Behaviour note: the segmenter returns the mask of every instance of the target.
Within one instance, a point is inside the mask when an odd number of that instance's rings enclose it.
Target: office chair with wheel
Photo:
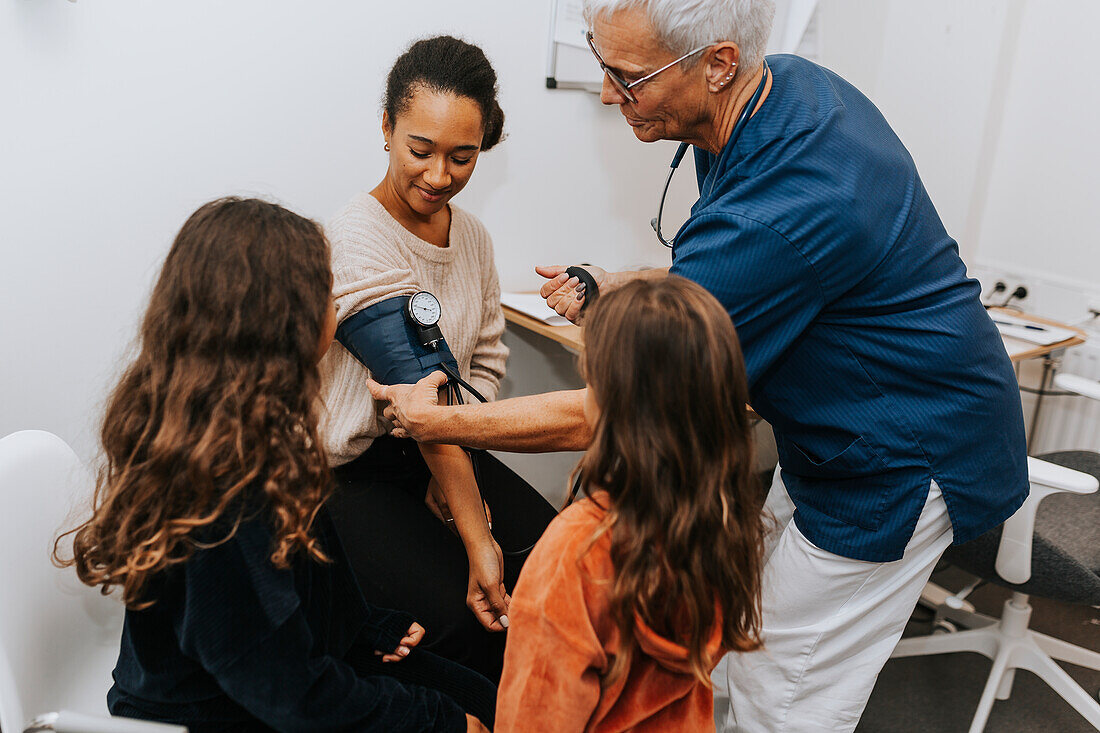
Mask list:
[[[1028,459],[1031,493],[1024,505],[1003,525],[966,544],[949,548],[943,558],[968,573],[1014,590],[999,619],[957,608],[941,609],[943,616],[970,629],[948,634],[902,639],[891,656],[904,657],[967,651],[980,653],[992,659],[994,663],[971,724],[970,733],[982,732],[995,700],[1009,698],[1016,669],[1027,669],[1038,676],[1100,731],[1100,702],[1079,686],[1054,660],[1100,670],[1100,654],[1028,629],[1031,610],[1029,594],[1069,603],[1100,605],[1100,493],[1096,493],[1100,472],[1100,454],[1088,451],[1063,451]],[[1066,374],[1055,378],[1057,387],[1100,400],[1100,383]]]

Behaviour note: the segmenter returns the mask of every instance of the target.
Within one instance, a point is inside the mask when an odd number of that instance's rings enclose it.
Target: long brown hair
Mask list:
[[[110,396],[100,435],[106,460],[98,476],[91,517],[56,541],[53,558],[62,566],[75,565],[80,581],[106,592],[121,585],[124,604],[135,609],[152,604],[142,595],[152,575],[184,561],[200,546],[227,540],[236,530],[246,507],[258,501],[267,509],[276,536],[271,561],[282,568],[299,548],[318,560],[326,559],[309,526],[330,489],[330,477],[318,435],[315,408],[320,379],[315,360],[330,299],[329,249],[320,226],[275,204],[253,199],[224,198],[202,206],[184,224],[168,253],[140,328],[139,352]],[[73,535],[73,557],[61,557],[60,543]]]
[[[748,396],[743,358],[730,318],[715,298],[699,285],[677,276],[659,279],[635,281],[597,300],[586,320],[582,371],[600,409],[593,440],[579,467],[586,491],[605,489],[611,498],[607,516],[593,540],[610,530],[614,578],[610,586],[610,610],[624,644],[605,679],[614,680],[629,666],[637,617],[654,631],[687,647],[692,674],[709,686],[709,672],[717,660],[709,658],[706,646],[716,624],[720,624],[723,648],[745,652],[760,647],[760,597],[763,532],[761,487],[753,472],[750,426],[745,408]]]

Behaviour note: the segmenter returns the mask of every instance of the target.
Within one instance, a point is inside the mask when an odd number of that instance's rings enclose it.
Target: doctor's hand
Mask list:
[[[584,303],[584,287],[576,277],[570,277],[566,272],[567,266],[538,266],[534,269],[538,274],[549,279],[541,288],[540,293],[550,307],[573,323],[577,322]],[[601,268],[585,264],[583,268],[589,272],[602,292],[609,283],[610,274]]]
[[[443,418],[438,413],[445,412],[446,408],[439,405],[439,390],[447,381],[446,375],[440,371],[435,371],[414,384],[383,385],[370,378],[366,382],[374,400],[391,403],[383,409],[383,416],[394,423],[393,436],[398,438],[411,437],[417,440],[422,440],[436,419]]]

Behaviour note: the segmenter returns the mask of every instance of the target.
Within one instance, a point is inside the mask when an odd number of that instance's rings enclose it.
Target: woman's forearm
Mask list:
[[[585,389],[517,397],[490,403],[435,407],[419,417],[409,432],[421,442],[440,443],[454,443],[475,448],[516,452],[547,452],[569,450],[584,450],[591,439],[591,432],[585,420],[583,411]]]
[[[483,503],[475,478],[470,458],[462,448],[455,445],[437,444],[420,444],[420,449],[427,465],[443,494],[459,535],[467,549],[492,540]]]

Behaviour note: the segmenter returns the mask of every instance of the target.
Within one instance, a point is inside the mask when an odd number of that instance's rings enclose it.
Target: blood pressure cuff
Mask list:
[[[344,320],[336,331],[336,339],[369,370],[377,381],[384,384],[413,383],[434,371],[441,370],[440,364],[444,362],[457,374],[458,370],[457,362],[445,341],[439,341],[437,352],[421,344],[415,327],[406,315],[410,296],[398,296],[378,303],[357,312]]]

